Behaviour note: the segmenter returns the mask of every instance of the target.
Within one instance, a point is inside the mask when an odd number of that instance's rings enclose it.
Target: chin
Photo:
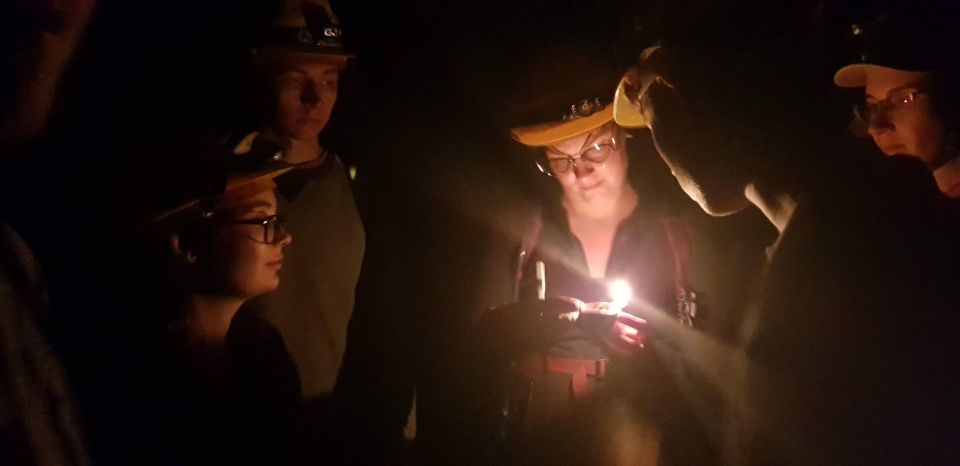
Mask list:
[[[739,205],[735,206],[721,203],[701,202],[699,203],[703,211],[712,217],[724,217],[738,213],[746,209],[749,205]]]
[[[699,197],[694,199],[706,214],[716,217],[722,217],[735,214],[747,209],[751,204],[749,200],[739,192],[730,192],[726,191],[720,192],[700,192]]]
[[[688,197],[699,205],[704,212],[711,216],[720,217],[731,215],[743,211],[750,205],[748,200],[741,195],[729,195],[711,190],[705,190],[702,185],[696,183],[689,179],[685,179],[677,178],[682,190],[686,193]]]
[[[303,141],[317,138],[318,135],[322,127],[316,128],[314,124],[291,122],[285,126],[280,133],[285,137],[295,140]]]
[[[279,280],[280,279],[276,278],[272,280],[265,280],[264,282],[257,284],[257,286],[253,287],[252,293],[250,293],[253,297],[260,296],[267,294],[276,290],[279,286]]]

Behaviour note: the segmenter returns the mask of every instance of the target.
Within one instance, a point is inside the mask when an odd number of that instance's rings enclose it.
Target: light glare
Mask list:
[[[633,296],[632,289],[626,281],[621,279],[622,280],[615,280],[609,284],[608,289],[611,299],[612,306],[618,307],[622,309],[628,305]]]

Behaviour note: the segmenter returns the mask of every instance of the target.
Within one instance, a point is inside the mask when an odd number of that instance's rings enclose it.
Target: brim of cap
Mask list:
[[[278,46],[265,46],[251,50],[253,57],[286,57],[301,60],[335,61],[339,59],[345,61],[356,59],[356,55],[342,50],[330,48],[324,49],[305,50]]]
[[[528,146],[547,146],[591,131],[613,121],[613,108],[609,105],[602,110],[589,116],[564,121],[560,121],[528,126],[511,129],[512,136],[517,141]]]
[[[275,178],[294,169],[296,167],[287,163],[282,166],[236,177],[229,177],[224,191],[228,192],[248,185]]]
[[[641,112],[639,107],[629,100],[625,91],[626,80],[622,79],[616,89],[613,104],[613,115],[614,119],[619,126],[626,128],[645,128],[649,126],[649,123]]]
[[[295,166],[289,165],[263,170],[251,173],[235,176],[229,176],[223,193],[235,190],[258,183],[275,178],[295,168]],[[190,200],[150,218],[149,223],[155,223],[163,221],[200,204],[203,199],[198,197]]]
[[[882,71],[890,71],[921,74],[927,72],[927,70],[909,70],[878,65],[865,63],[847,65],[841,68],[834,74],[834,82],[837,86],[845,88],[852,88],[865,87],[870,74]]]

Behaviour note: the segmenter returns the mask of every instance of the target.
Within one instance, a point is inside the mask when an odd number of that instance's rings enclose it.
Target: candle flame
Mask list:
[[[608,288],[612,305],[621,309],[627,306],[633,297],[632,289],[628,283],[624,280],[615,280],[610,283]]]

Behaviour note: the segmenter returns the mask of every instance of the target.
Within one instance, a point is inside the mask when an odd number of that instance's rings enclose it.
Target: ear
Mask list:
[[[197,255],[187,249],[181,240],[181,235],[175,232],[170,235],[169,240],[170,251],[172,252],[174,256],[183,258],[187,263],[194,264],[197,260]]]

